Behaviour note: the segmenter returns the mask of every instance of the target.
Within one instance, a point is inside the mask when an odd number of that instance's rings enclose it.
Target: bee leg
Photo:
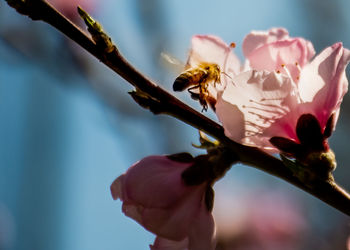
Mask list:
[[[194,86],[190,88],[189,87],[188,91],[190,94],[192,99],[195,100],[200,100],[201,96],[199,91],[199,93],[193,92],[193,89],[196,89],[200,87],[198,86]]]
[[[200,95],[197,93],[191,93],[191,97],[192,99],[197,101],[200,100]]]
[[[205,111],[207,111],[208,107],[207,103],[205,99],[199,99],[199,101],[202,106],[202,112]]]
[[[203,95],[203,94],[198,93],[190,92],[191,94],[191,98],[194,100],[199,101],[199,102],[202,107],[202,112],[205,111],[207,111],[208,107],[207,102]]]
[[[216,76],[213,80],[213,86],[216,87],[216,82],[217,84],[218,80]],[[208,83],[208,85],[209,85],[209,84]]]
[[[219,75],[215,78],[214,82],[213,86],[214,85],[215,88],[217,83],[220,84],[221,83],[220,80],[220,75]]]
[[[199,101],[199,102],[202,107],[202,112],[205,111],[207,111],[208,107],[208,105],[206,99],[206,94],[204,90],[203,92],[203,88],[202,88],[198,85],[199,86],[194,86],[188,89],[188,91],[191,95],[191,98],[194,100]],[[199,88],[199,93],[196,93],[191,90],[195,89],[198,88]]]
[[[208,107],[207,100],[207,96],[208,98],[209,94],[207,91],[207,86],[204,86],[200,85],[199,101],[202,106],[202,112],[205,111],[207,111]]]

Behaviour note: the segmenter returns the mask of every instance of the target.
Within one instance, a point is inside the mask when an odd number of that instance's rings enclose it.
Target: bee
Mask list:
[[[211,98],[207,89],[210,82],[214,82],[214,87],[216,83],[220,83],[220,75],[221,73],[219,65],[212,63],[202,62],[196,67],[190,68],[179,75],[175,80],[173,84],[173,91],[184,91],[186,88],[190,94],[192,99],[199,101],[202,106],[204,111],[206,111],[208,107],[207,103],[212,104],[214,100],[213,100],[212,96]]]

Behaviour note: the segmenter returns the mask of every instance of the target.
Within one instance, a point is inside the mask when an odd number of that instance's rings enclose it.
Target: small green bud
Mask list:
[[[323,171],[332,172],[335,170],[337,164],[336,161],[334,152],[330,149],[326,152],[312,152],[306,156],[305,162],[306,164],[315,167],[313,168],[318,168]]]

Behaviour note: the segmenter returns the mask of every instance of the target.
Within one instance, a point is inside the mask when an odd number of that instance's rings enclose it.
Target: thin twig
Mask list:
[[[245,146],[237,143],[227,138],[224,134],[223,127],[185,104],[169,93],[135,69],[116,49],[111,52],[101,50],[86,34],[45,1],[39,0],[7,0],[8,4],[16,9],[20,13],[28,16],[34,20],[41,20],[53,26],[78,44],[122,77],[137,89],[146,94],[147,98],[143,100],[136,100],[143,106],[145,106],[155,113],[165,113],[173,116],[194,127],[203,131],[217,139],[232,150],[232,153],[237,155],[241,162],[283,179],[307,192],[346,214],[350,216],[350,195],[334,182],[319,181],[311,187],[303,183],[293,175],[293,173],[278,159],[256,148]],[[134,99],[139,97],[134,95]]]

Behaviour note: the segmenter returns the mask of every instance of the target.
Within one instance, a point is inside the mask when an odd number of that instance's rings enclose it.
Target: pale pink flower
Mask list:
[[[309,152],[316,151],[328,151],[327,140],[335,126],[339,114],[339,110],[342,99],[347,90],[348,82],[345,75],[345,69],[350,59],[350,50],[343,48],[342,43],[337,43],[325,49],[309,63],[314,51],[311,43],[301,38],[289,38],[288,33],[283,29],[273,29],[268,32],[253,32],[246,37],[243,44],[243,51],[247,58],[245,70],[233,77],[227,84],[224,90],[218,96],[216,107],[216,113],[223,125],[226,136],[235,141],[251,146],[256,146],[273,153],[280,150],[293,155],[305,150]]]
[[[112,195],[114,199],[120,199],[123,203],[122,209],[125,214],[135,220],[148,230],[157,235],[157,237],[151,249],[164,250],[182,250],[186,249],[193,250],[207,250],[214,249],[215,245],[215,227],[213,218],[205,203],[205,193],[208,186],[207,182],[197,185],[186,185],[182,177],[182,172],[191,166],[194,162],[182,162],[176,161],[165,156],[149,156],[136,163],[128,169],[126,173],[118,177],[111,186]]]

